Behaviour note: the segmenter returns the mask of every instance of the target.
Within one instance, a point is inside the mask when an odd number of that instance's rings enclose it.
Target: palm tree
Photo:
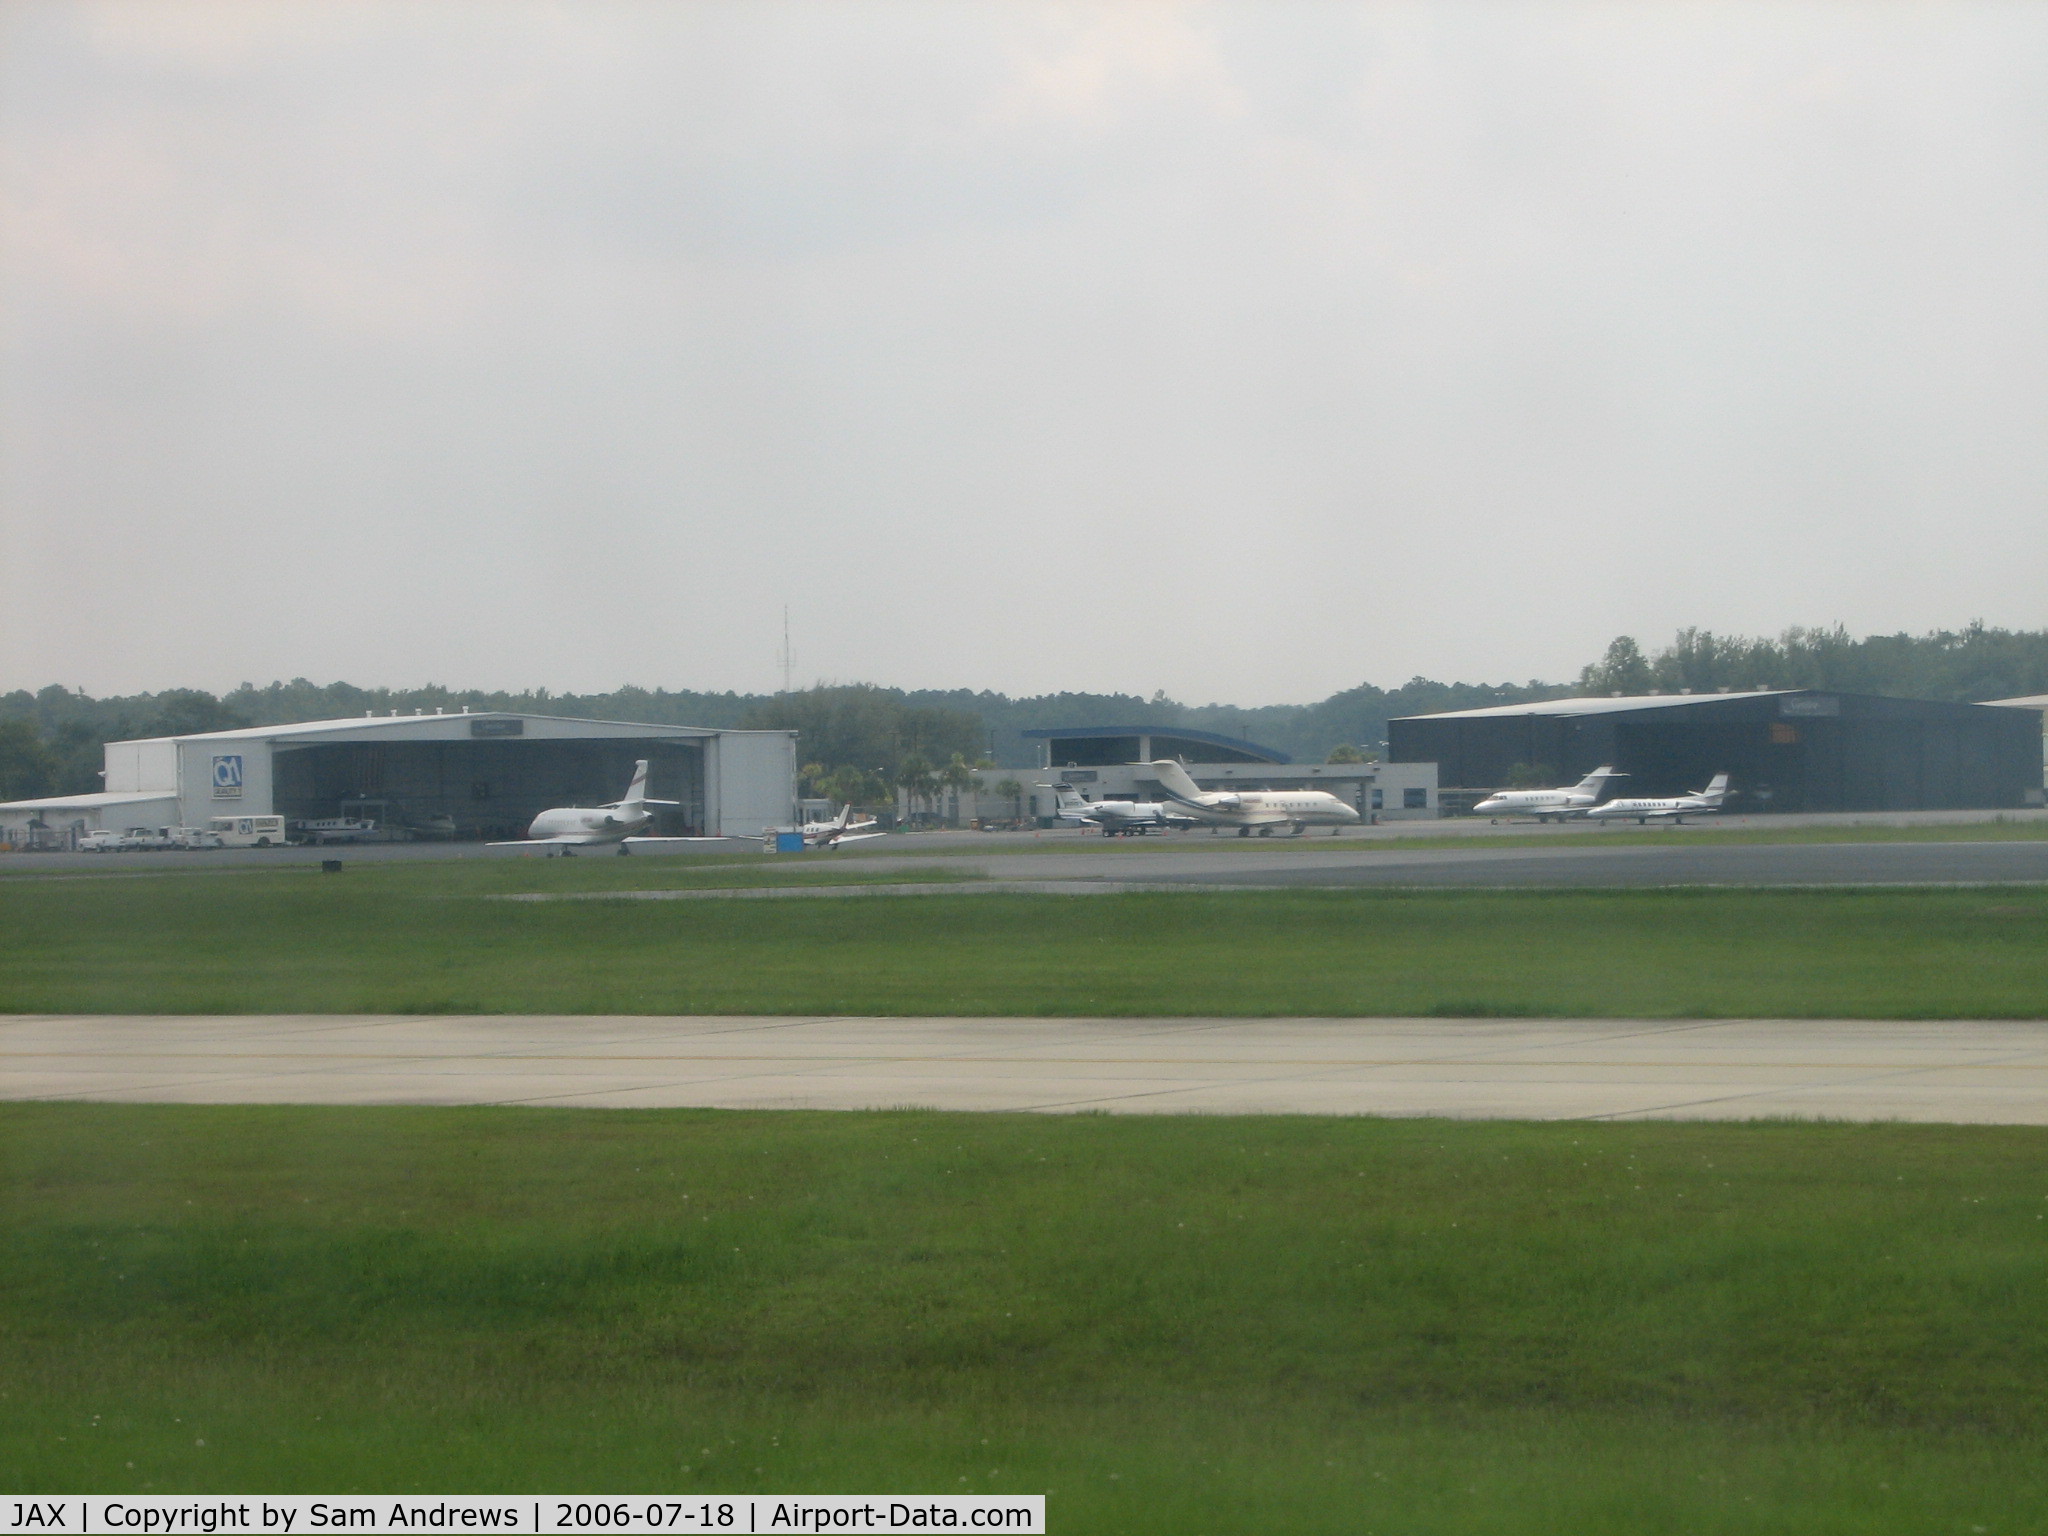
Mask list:
[[[1025,791],[1024,785],[1014,777],[1005,777],[993,786],[994,793],[1009,800],[1012,804],[1013,820],[1022,821],[1022,801]]]
[[[955,752],[938,774],[938,779],[952,794],[952,823],[957,826],[960,819],[960,804],[962,791],[977,782],[974,767],[967,762],[961,753]]]
[[[919,802],[934,794],[936,783],[930,764],[919,754],[912,752],[900,761],[896,774],[896,784],[906,795],[910,817],[915,823]]]

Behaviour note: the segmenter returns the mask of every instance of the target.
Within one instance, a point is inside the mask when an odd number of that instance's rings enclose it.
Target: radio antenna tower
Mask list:
[[[793,692],[794,656],[790,641],[789,607],[785,605],[783,617],[783,634],[779,662],[782,674],[782,691],[786,694]]]

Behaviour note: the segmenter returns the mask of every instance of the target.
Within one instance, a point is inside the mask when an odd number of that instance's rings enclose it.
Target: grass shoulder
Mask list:
[[[1473,1123],[1369,1120],[7,1105],[0,1112],[8,1241],[0,1255],[0,1480],[13,1490],[462,1489],[1046,1491],[1062,1530],[1643,1530],[1804,1530],[2025,1529],[2048,1508],[2048,1359],[2033,1297],[2047,1243],[2040,1130],[1901,1126]]]

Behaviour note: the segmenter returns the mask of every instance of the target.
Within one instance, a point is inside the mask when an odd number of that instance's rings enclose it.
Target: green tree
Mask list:
[[[1365,755],[1357,746],[1341,743],[1331,749],[1325,759],[1326,764],[1359,764],[1368,760]]]
[[[960,819],[961,798],[966,789],[977,782],[975,765],[969,763],[963,753],[954,752],[937,776],[940,783],[951,795],[950,819],[956,826]]]
[[[954,753],[978,753],[987,733],[979,716],[956,709],[908,706],[901,691],[861,684],[822,686],[764,700],[747,711],[741,723],[752,728],[796,729],[806,758],[829,770],[848,765],[894,774],[908,755],[918,755],[929,765]]]
[[[1014,777],[1006,777],[994,783],[993,790],[998,795],[1011,801],[1013,819],[1021,820],[1023,815],[1022,806],[1025,790],[1023,783]]]
[[[1610,642],[1601,661],[1584,669],[1581,674],[1581,691],[1588,695],[1615,694],[1630,696],[1646,693],[1653,685],[1652,669],[1633,637],[1622,635]]]
[[[907,795],[909,816],[914,823],[918,818],[920,804],[929,800],[936,790],[937,782],[929,762],[919,754],[911,753],[900,760],[895,773],[895,784]]]
[[[832,771],[821,788],[837,803],[853,805],[858,808],[875,809],[894,806],[888,781],[883,775],[851,765],[844,765]]]
[[[20,719],[0,720],[0,799],[10,800],[38,798],[56,792],[53,783],[56,766],[53,755],[29,721]]]
[[[198,690],[176,689],[156,695],[154,714],[145,729],[148,735],[159,736],[185,735],[247,727],[250,722],[209,693]]]

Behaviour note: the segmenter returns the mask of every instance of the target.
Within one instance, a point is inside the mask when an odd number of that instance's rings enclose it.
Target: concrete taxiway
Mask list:
[[[1489,843],[1563,840],[1565,846],[1581,841],[1591,829],[1583,823],[1552,825],[1464,817],[1344,827],[1332,838],[1322,828],[1305,838],[1238,839],[1230,833],[1197,832],[1123,841],[1075,828],[1004,832],[961,830],[891,834],[829,855],[833,860],[1030,857],[1083,858],[1154,858],[1170,850],[1269,858],[1291,849],[1327,858],[1404,851],[1419,842],[1451,849],[1482,849]],[[542,851],[467,842],[416,842],[280,848],[109,854],[19,852],[0,857],[0,874],[163,872],[201,868],[301,868],[337,858],[349,865],[538,857]],[[2048,829],[2048,810],[2036,809],[1849,813],[1715,817],[1657,830],[1676,846],[1726,833],[1795,833],[1803,830],[1876,827],[1925,829],[1954,828],[1957,842],[1968,842],[1971,828],[1995,825]],[[734,838],[693,852],[747,859],[787,857],[763,854],[759,839]],[[585,849],[583,857],[612,857],[615,849]],[[665,855],[643,851],[639,856],[653,861]],[[1038,878],[1064,878],[1041,868]]]
[[[431,1104],[842,1110],[907,1107],[959,1110],[1361,1114],[1558,1119],[1814,1117],[2048,1125],[2048,1022],[1957,1022],[1107,1018],[72,1016],[0,1018],[0,1098],[200,1103]]]

